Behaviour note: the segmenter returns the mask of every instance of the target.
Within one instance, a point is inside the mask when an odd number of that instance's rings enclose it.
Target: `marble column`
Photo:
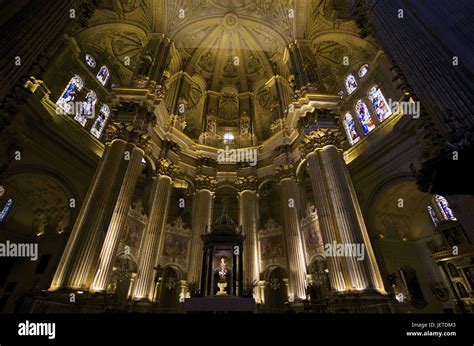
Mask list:
[[[144,155],[144,151],[132,144],[127,167],[123,181],[107,231],[99,258],[98,267],[90,288],[91,291],[102,291],[106,290],[110,280],[119,242],[122,236],[125,222],[132,200],[137,180],[141,170],[141,162]]]
[[[214,177],[200,175],[195,177],[196,186],[196,190],[193,201],[192,226],[192,233],[187,278],[187,282],[194,282],[200,285],[201,281],[203,254],[203,242],[201,238],[201,235],[209,231],[212,224],[212,217],[214,193],[215,187],[217,182]]]
[[[133,294],[133,299],[141,299],[146,298],[152,301],[155,282],[155,267],[157,266],[160,256],[160,250],[163,246],[164,230],[168,214],[171,197],[172,185],[171,171],[168,167],[173,167],[169,160],[161,158],[159,172],[155,178],[154,176],[151,192],[151,204],[148,221],[140,245],[140,255],[136,283],[134,287]],[[164,171],[164,166],[161,162],[169,163]]]
[[[259,280],[259,274],[257,248],[257,221],[258,199],[256,188],[256,177],[249,176],[251,177],[239,178],[236,183],[238,185],[240,192],[238,193],[239,203],[239,224],[242,228],[242,233],[245,238],[243,244],[242,254],[243,258],[243,281],[244,285],[254,281],[258,284]],[[254,298],[259,301],[259,293],[257,287],[254,291]]]
[[[356,245],[361,247],[363,251],[363,257],[358,258],[354,255],[343,257],[328,256],[327,260],[331,285],[333,289],[338,291],[369,290],[385,293],[382,280],[354,189],[347,167],[342,156],[342,152],[333,145],[327,145],[319,148],[307,155],[308,170],[312,184],[314,198],[323,239],[325,245],[341,244],[345,247]]]
[[[294,166],[291,162],[280,166],[277,170],[280,180],[279,184],[281,197],[284,229],[288,259],[289,271],[289,289],[288,294],[296,300],[306,299],[306,265],[300,232],[299,221],[297,210],[299,194],[298,188],[294,174]]]
[[[56,290],[60,288],[85,289],[90,286],[90,274],[93,270],[99,253],[102,240],[102,230],[107,228],[109,223],[126,168],[126,163],[123,159],[127,143],[120,139],[116,139],[106,145],[103,156],[97,168],[73,228],[51,284],[50,290]]]

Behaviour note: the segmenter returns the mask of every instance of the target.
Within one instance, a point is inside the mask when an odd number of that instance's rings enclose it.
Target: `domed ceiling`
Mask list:
[[[181,4],[169,2],[168,10],[176,15],[170,17],[170,38],[174,41],[182,59],[185,63],[184,69],[189,75],[199,74],[206,80],[207,90],[220,92],[225,85],[232,85],[240,92],[251,91],[256,82],[261,79],[267,80],[275,74],[286,74],[286,68],[283,63],[284,48],[290,43],[292,30],[287,1],[250,1],[236,0],[216,1],[187,1]]]

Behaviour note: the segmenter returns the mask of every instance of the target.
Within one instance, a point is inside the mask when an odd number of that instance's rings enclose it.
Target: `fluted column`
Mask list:
[[[280,179],[280,189],[282,205],[283,218],[285,238],[286,239],[289,270],[289,295],[293,294],[295,299],[306,299],[306,266],[300,232],[299,221],[297,210],[298,200],[298,187],[294,175],[294,166],[291,162],[279,167],[278,172]]]
[[[331,256],[327,258],[330,279],[332,288],[339,291],[364,290],[374,290],[384,293],[382,280],[358,202],[352,182],[341,152],[333,145],[327,145],[308,154],[307,158],[308,170],[311,180],[315,202],[323,238],[325,244],[340,244],[344,246],[362,245],[364,256],[362,260],[355,256],[339,257]]]
[[[195,178],[196,182],[196,191],[193,202],[192,225],[192,232],[190,253],[187,277],[187,282],[194,282],[199,285],[201,281],[201,277],[203,254],[203,242],[201,238],[201,235],[208,231],[212,223],[213,199],[216,182],[215,178],[201,175]]]
[[[123,228],[133,196],[135,189],[136,182],[141,170],[141,162],[145,151],[133,145],[128,162],[127,169],[125,174],[117,201],[114,210],[112,217],[110,221],[99,258],[98,267],[90,289],[93,291],[102,291],[106,289],[110,279],[118,245],[122,235]]]
[[[97,168],[66,246],[53,279],[50,290],[55,290],[61,288],[84,289],[90,286],[90,274],[97,259],[102,241],[101,231],[106,228],[111,216],[126,167],[124,154],[127,143],[123,140],[116,139],[106,145],[104,154]]]
[[[164,229],[168,215],[169,207],[171,196],[172,179],[169,173],[162,170],[154,179],[151,192],[151,204],[148,221],[140,245],[140,257],[138,265],[138,269],[136,282],[133,293],[133,298],[138,299],[147,298],[152,301],[153,295],[154,282],[155,274],[154,269],[158,263],[161,248],[162,248]]]
[[[256,177],[247,177],[238,179],[236,183],[240,183],[239,202],[239,224],[242,228],[242,234],[245,236],[242,253],[243,259],[243,278],[244,284],[255,281],[259,283],[259,275],[257,249],[257,220],[258,198],[256,190]],[[259,300],[259,293],[257,288],[254,292],[254,298]]]

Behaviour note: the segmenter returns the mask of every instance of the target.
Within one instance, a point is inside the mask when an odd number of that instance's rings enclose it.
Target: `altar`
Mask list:
[[[244,238],[239,227],[236,226],[234,221],[227,215],[227,207],[225,202],[224,209],[222,215],[216,219],[212,225],[211,232],[205,234],[201,236],[203,243],[203,261],[200,288],[203,297],[224,296],[242,296],[243,273],[242,270],[243,266],[242,255],[243,252],[242,245]]]
[[[255,300],[252,298],[245,298],[234,296],[224,296],[220,295],[222,296],[218,296],[199,298],[194,298],[186,299],[184,303],[184,311],[189,313],[204,312],[241,312],[256,313],[257,311]]]

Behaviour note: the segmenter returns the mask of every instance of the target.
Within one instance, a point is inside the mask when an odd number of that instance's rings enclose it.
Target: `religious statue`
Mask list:
[[[219,274],[222,281],[226,281],[225,277],[227,273],[226,265],[225,262],[225,258],[221,258],[221,261]]]
[[[227,295],[227,293],[225,290],[225,289],[227,286],[226,276],[227,272],[225,260],[225,258],[221,258],[220,268],[219,271],[220,279],[218,283],[219,290],[217,293],[217,295]]]

